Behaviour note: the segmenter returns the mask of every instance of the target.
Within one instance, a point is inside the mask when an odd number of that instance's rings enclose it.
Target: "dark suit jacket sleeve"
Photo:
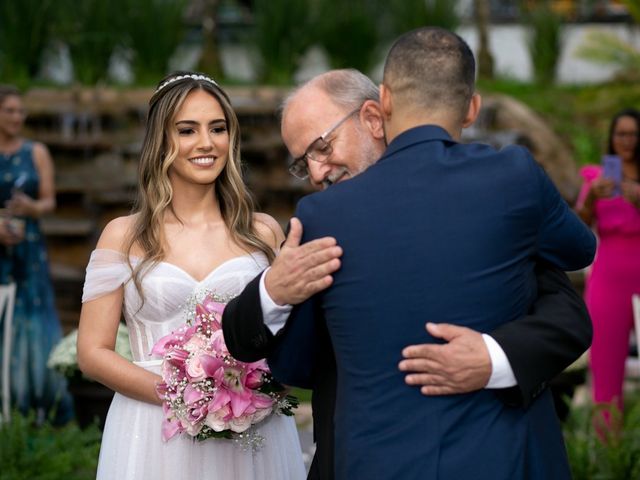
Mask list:
[[[248,284],[240,295],[230,301],[225,308],[222,324],[225,342],[229,351],[236,359],[247,362],[256,361],[266,357],[274,377],[279,381],[288,385],[311,388],[313,381],[314,371],[318,348],[316,344],[320,319],[316,317],[317,311],[316,297],[294,307],[285,325],[275,336],[264,323],[260,299],[259,285],[262,272]]]
[[[236,359],[247,362],[252,362],[267,357],[271,351],[274,336],[264,323],[261,306],[259,288],[261,273],[246,286],[240,295],[233,299],[227,304],[223,316],[222,324],[225,342],[229,351]]]
[[[596,243],[595,236],[591,230],[572,210],[562,198],[552,181],[526,150],[525,152],[530,158],[530,163],[534,171],[532,173],[539,178],[542,221],[538,234],[538,255],[542,258],[565,270],[578,270],[591,264],[595,255]]]
[[[278,333],[274,339],[272,348],[267,360],[269,366],[275,378],[283,384],[304,388],[313,388],[316,374],[316,368],[322,368],[322,365],[317,365],[322,334],[327,329],[319,305],[320,300],[317,294],[302,303],[294,307],[285,325]]]
[[[583,300],[575,290],[565,273],[556,267],[546,262],[539,262],[536,268],[538,298],[527,315],[515,321],[507,323],[489,333],[503,349],[510,363],[518,383],[517,387],[496,391],[506,404],[528,406],[546,387],[547,383],[578,358],[590,346],[592,337],[592,327],[590,318]]]

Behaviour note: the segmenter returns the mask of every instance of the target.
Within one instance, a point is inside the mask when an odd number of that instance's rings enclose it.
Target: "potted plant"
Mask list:
[[[79,370],[77,360],[77,347],[76,347],[78,331],[75,329],[61,339],[51,352],[47,363],[48,367],[58,371],[68,379],[69,391],[74,396],[75,411],[78,424],[83,428],[95,422],[97,417],[98,425],[103,428],[107,412],[114,393],[111,389],[87,377]],[[126,359],[133,360],[130,348],[128,330],[125,324],[120,323],[117,333],[115,351]]]

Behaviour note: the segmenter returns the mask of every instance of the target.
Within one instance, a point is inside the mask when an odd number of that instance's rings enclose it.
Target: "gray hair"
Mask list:
[[[317,76],[299,86],[289,93],[282,103],[279,112],[281,117],[283,112],[291,100],[303,89],[311,85],[317,86],[327,94],[333,101],[337,105],[346,111],[350,111],[358,108],[367,100],[379,101],[379,88],[375,85],[371,79],[356,69],[349,69],[344,69],[332,70]]]

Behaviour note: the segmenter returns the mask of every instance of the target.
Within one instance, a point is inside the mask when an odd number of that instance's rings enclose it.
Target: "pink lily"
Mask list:
[[[251,403],[251,397],[252,395],[250,391],[246,390],[240,392],[231,392],[231,399],[230,403],[234,418],[242,415]]]
[[[220,368],[223,367],[224,363],[221,359],[210,355],[204,354],[200,356],[200,362],[203,369],[206,375],[210,377],[216,378],[216,375]]]
[[[184,429],[179,421],[173,421],[166,418],[162,423],[161,431],[163,440],[167,441],[179,433],[183,433]]]
[[[164,358],[166,361],[175,366],[180,368],[183,367],[185,362],[189,356],[189,352],[181,348],[177,347],[173,347],[169,352],[165,353]]]
[[[181,338],[183,334],[179,332],[173,332],[169,334],[162,337],[156,342],[151,351],[151,354],[161,356],[170,348],[176,345],[180,345],[184,342]]]
[[[227,405],[231,400],[231,396],[227,390],[223,388],[217,390],[213,398],[213,402],[209,406],[209,412],[213,412],[217,411]]]

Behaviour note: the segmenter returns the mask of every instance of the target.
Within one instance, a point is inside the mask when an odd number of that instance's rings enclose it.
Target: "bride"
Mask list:
[[[139,189],[136,213],[113,220],[106,226],[90,259],[85,282],[78,340],[78,361],[83,372],[116,391],[105,425],[97,474],[98,479],[177,479],[299,479],[305,476],[299,442],[293,418],[273,415],[257,425],[258,432],[265,440],[261,449],[252,451],[230,440],[209,439],[200,443],[182,435],[165,442],[160,438],[163,413],[155,388],[160,379],[160,362],[149,355],[157,340],[184,324],[187,303],[209,292],[227,299],[235,295],[273,260],[275,250],[285,237],[274,218],[253,211],[253,204],[241,178],[238,122],[227,95],[212,79],[199,74],[180,72],[164,78],[151,98],[139,168]],[[121,311],[128,325],[134,362],[130,362],[113,352]]]

